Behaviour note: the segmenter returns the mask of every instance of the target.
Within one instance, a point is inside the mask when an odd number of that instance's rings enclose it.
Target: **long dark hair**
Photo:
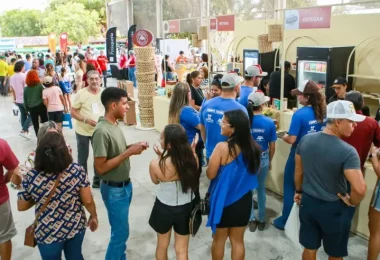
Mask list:
[[[192,83],[193,79],[197,78],[200,74],[200,72],[198,71],[194,71],[192,72],[188,74],[187,74],[186,78],[186,82],[191,86],[192,86]]]
[[[229,152],[229,156],[236,159],[237,155],[236,146],[239,147],[243,156],[244,163],[245,163],[250,173],[255,174],[260,166],[261,150],[259,146],[255,143],[251,135],[249,120],[246,114],[241,110],[231,110],[224,113],[224,116],[232,128],[234,128],[234,131],[227,141],[228,145]]]
[[[181,183],[182,191],[185,194],[190,188],[193,192],[198,188],[199,184],[199,176],[197,163],[190,145],[188,139],[187,134],[185,130],[181,125],[177,124],[171,124],[166,126],[163,132],[164,138],[164,150],[159,160],[159,166],[162,172],[165,173],[165,166],[166,160],[170,157],[172,163],[175,169]]]
[[[250,125],[251,126],[252,126],[254,119],[254,112],[259,111],[261,110],[261,106],[254,106],[252,101],[248,100],[248,103],[247,108],[248,114]]]
[[[42,138],[39,142],[36,150],[35,161],[35,168],[38,172],[51,173],[57,174],[63,172],[73,161],[72,157],[70,154],[63,136],[59,133],[55,132],[47,132]]]
[[[308,99],[307,103],[312,106],[316,119],[321,124],[326,116],[326,104],[325,99],[321,93],[322,92],[316,92],[318,93],[308,94],[302,94]],[[318,88],[315,82],[311,81],[310,81],[306,84],[305,89],[310,85],[313,85],[313,88]]]

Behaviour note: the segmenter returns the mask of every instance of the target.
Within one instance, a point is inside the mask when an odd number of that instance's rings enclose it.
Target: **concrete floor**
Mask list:
[[[133,198],[130,210],[130,235],[127,245],[127,259],[132,260],[151,260],[155,258],[156,235],[149,225],[148,221],[155,198],[155,186],[150,179],[148,169],[148,164],[152,158],[157,157],[152,149],[147,149],[142,155],[131,157],[131,176],[133,184]],[[288,240],[283,231],[279,231],[268,224],[264,232],[249,233],[248,229],[245,235],[246,259],[271,260],[292,260],[301,259],[301,252],[296,249],[290,240]],[[12,97],[0,97],[0,122],[4,122],[0,126],[0,138],[7,140],[20,162],[24,162],[28,153],[36,147],[35,135],[29,142],[18,135],[20,128],[18,120],[12,113]],[[95,189],[93,193],[99,218],[99,229],[93,233],[88,230],[83,245],[84,259],[97,260],[104,259],[105,253],[110,236],[110,229],[105,208],[99,190]],[[12,210],[18,233],[13,240],[13,260],[27,260],[41,259],[37,248],[33,249],[23,246],[25,228],[34,221],[34,209],[26,212],[18,212],[16,207],[17,197],[17,192],[10,189]],[[212,239],[210,229],[204,227],[207,219],[203,218],[203,225],[196,237],[190,239],[189,254],[189,260],[202,260],[211,259],[210,250]],[[126,138],[128,143],[143,141],[148,141],[152,146],[160,136],[154,131],[142,131],[122,125]],[[367,241],[353,234],[349,243],[349,256],[345,259],[356,260],[362,260],[366,258],[367,246]],[[267,204],[267,215],[268,221],[276,217],[282,208],[282,198],[268,191]],[[77,157],[75,131],[64,127],[64,135],[66,140],[72,147],[75,162]],[[201,180],[201,194],[205,193],[209,182],[205,177],[205,167]],[[231,247],[227,241],[224,259],[230,259]],[[171,245],[168,253],[170,259],[175,259],[175,251]],[[326,255],[321,249],[317,259],[327,259]],[[94,164],[91,152],[88,165]],[[93,175],[92,168],[89,173],[91,179]],[[111,81],[111,86],[116,84]]]

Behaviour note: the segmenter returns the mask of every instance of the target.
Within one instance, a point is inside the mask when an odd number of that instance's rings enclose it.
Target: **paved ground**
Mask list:
[[[149,149],[139,156],[131,157],[131,177],[133,181],[133,198],[130,213],[130,237],[128,241],[127,256],[129,260],[154,260],[156,241],[156,235],[149,225],[148,221],[155,198],[155,185],[151,182],[148,171],[148,165],[151,159],[156,156],[153,150]],[[265,231],[252,233],[247,231],[245,235],[246,259],[269,260],[292,260],[301,259],[300,253],[286,237],[284,233],[268,225]],[[36,147],[36,140],[34,136],[32,140],[28,141],[17,135],[20,129],[18,119],[12,115],[12,98],[0,97],[0,138],[7,140],[21,163],[26,159],[27,154]],[[85,259],[96,260],[104,259],[105,253],[110,235],[110,229],[105,208],[99,190],[93,190],[94,197],[99,218],[99,229],[93,233],[88,230],[84,240],[83,251]],[[18,212],[16,207],[17,191],[10,190],[13,213],[18,233],[13,240],[13,260],[29,260],[40,259],[38,249],[33,249],[23,246],[24,232],[25,228],[32,223],[34,216],[34,211]],[[204,226],[207,221],[204,217],[202,227],[196,237],[190,239],[189,260],[202,260],[211,259],[210,248],[212,240],[210,230]],[[128,143],[143,141],[148,141],[153,145],[159,137],[158,133],[154,131],[141,131],[131,127],[122,126]],[[367,241],[353,234],[349,246],[349,260],[362,260],[366,258],[367,246]],[[282,198],[268,191],[267,206],[267,215],[268,221],[276,217],[281,210]],[[66,140],[73,148],[74,161],[76,161],[77,150],[74,130],[64,128],[64,135]],[[209,182],[203,173],[201,181],[201,195],[205,192]],[[225,259],[230,259],[231,245],[227,241]],[[169,251],[169,259],[175,259],[175,253],[172,246]],[[324,253],[320,251],[318,259],[328,259]],[[93,164],[92,153],[90,155],[88,166]],[[93,170],[90,170],[89,175],[93,177]]]

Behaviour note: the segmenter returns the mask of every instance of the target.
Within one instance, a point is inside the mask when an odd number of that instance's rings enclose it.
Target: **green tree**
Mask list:
[[[32,36],[36,36],[41,35],[42,23],[42,15],[41,11],[35,10],[26,10],[28,9],[21,10],[15,9],[13,10],[7,11],[2,15],[0,17],[0,24],[2,36],[9,37]]]
[[[63,0],[50,0],[48,10],[52,11],[56,10],[59,6],[66,4],[68,2],[73,2],[82,4],[85,8],[86,9],[90,11],[95,11],[98,13],[99,17],[99,23],[105,26],[107,24],[106,15],[106,2],[108,2],[108,0],[74,0],[76,1],[70,0],[71,1]]]
[[[67,32],[70,41],[79,42],[86,42],[89,36],[95,36],[100,34],[99,25],[98,26],[99,18],[97,11],[90,11],[85,9],[84,5],[77,3],[70,2],[63,5],[59,5],[54,11],[47,12],[47,17],[43,20],[45,28],[44,27],[43,33],[47,34],[53,32],[58,35],[63,32]]]

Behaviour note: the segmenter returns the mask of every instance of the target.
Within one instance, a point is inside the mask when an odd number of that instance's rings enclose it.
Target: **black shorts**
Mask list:
[[[319,249],[321,245],[321,241],[323,242],[324,250],[330,257],[346,257],[348,254],[348,242],[350,233],[350,229],[352,217],[351,209],[345,205],[343,201],[339,200],[331,202],[318,199],[303,193],[301,202],[299,215],[300,221],[300,242],[306,249],[315,250]]]
[[[248,225],[249,220],[251,212],[252,204],[252,192],[250,191],[247,193],[241,198],[237,201],[230,205],[224,208],[220,222],[217,226],[217,228],[225,228],[240,227],[244,227]]]
[[[177,206],[170,206],[166,205],[161,202],[156,198],[155,204],[154,204],[149,221],[150,226],[159,234],[164,234],[168,232],[172,227],[177,234],[182,235],[189,235],[190,233],[189,226],[189,222],[190,216],[192,209],[192,203],[188,203],[183,205]]]
[[[56,123],[62,123],[63,121],[63,111],[55,111],[53,112],[48,112],[48,115],[49,121],[54,121]]]

